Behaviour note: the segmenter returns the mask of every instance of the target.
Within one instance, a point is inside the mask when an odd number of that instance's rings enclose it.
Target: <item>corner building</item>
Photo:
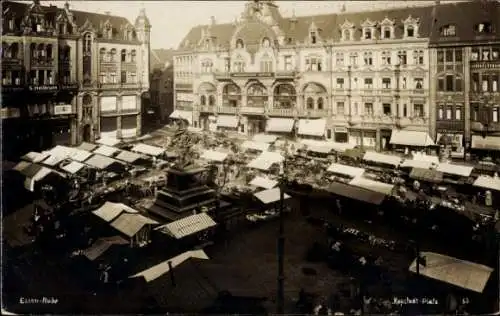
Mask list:
[[[141,134],[141,97],[149,88],[149,36],[151,26],[143,10],[133,25],[124,17],[70,10],[68,2],[62,8],[42,6],[38,0],[30,4],[4,1],[2,7],[2,119],[4,155],[15,157],[29,151],[40,151],[58,144],[76,144],[82,141],[92,141],[100,137],[130,138]]]
[[[194,27],[183,40],[174,58],[175,115],[184,119],[194,126],[234,130],[249,135],[265,131],[299,135],[303,138],[324,138],[340,142],[348,142],[367,148],[381,150],[388,149],[392,129],[401,129],[427,133],[430,125],[429,115],[433,108],[429,100],[429,85],[430,81],[428,51],[433,6],[395,9],[379,11],[335,14],[286,18],[281,16],[277,4],[273,1],[248,2],[239,20],[233,24],[217,24],[213,17],[209,24]],[[309,119],[321,119],[311,126]]]

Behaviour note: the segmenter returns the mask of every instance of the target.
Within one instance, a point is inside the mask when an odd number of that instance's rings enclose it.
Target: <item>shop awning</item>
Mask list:
[[[228,155],[227,153],[224,153],[212,150],[207,150],[202,154],[201,158],[207,160],[211,161],[222,162],[227,159]]]
[[[421,168],[415,167],[417,168],[413,168],[410,174],[410,178],[416,180],[434,183],[441,183],[443,180],[443,173],[438,171],[426,168]]]
[[[124,212],[132,214],[134,214],[138,213],[138,211],[122,203],[105,202],[101,207],[91,212],[95,215],[107,222],[111,222],[112,221],[122,213]]]
[[[497,191],[500,191],[500,178],[496,177],[480,176],[474,181],[473,185],[477,187],[480,187],[485,189],[489,189]]]
[[[372,191],[378,192],[387,195],[391,195],[393,191],[394,187],[394,185],[389,184],[364,178],[360,177],[356,177],[349,183],[350,185],[366,189]]]
[[[328,191],[339,196],[350,199],[375,205],[380,205],[386,199],[386,195],[378,192],[367,190],[363,188],[353,186],[337,182],[333,182],[325,189]]]
[[[102,145],[93,151],[94,154],[98,154],[109,157],[113,156],[113,155],[119,151],[119,149],[118,148],[105,145]]]
[[[274,135],[262,134],[257,134],[253,136],[252,140],[256,142],[269,143],[274,143],[277,139],[278,137]]]
[[[416,160],[410,159],[412,160],[405,160],[401,165],[401,167],[412,168],[430,169],[433,165],[433,163],[429,161],[424,161]]]
[[[237,116],[219,115],[217,118],[217,126],[220,127],[232,128],[236,128],[238,127],[239,119]]]
[[[298,130],[298,134],[300,135],[315,136],[320,137],[324,136],[326,127],[326,120],[324,119],[302,119],[300,120],[299,121]]]
[[[192,124],[193,120],[193,113],[189,111],[179,110],[173,110],[175,111],[171,113],[169,117],[173,119],[179,119],[186,120],[189,124],[190,125],[194,125]]]
[[[128,163],[134,163],[138,160],[146,158],[143,155],[136,153],[128,151],[123,150],[114,158]]]
[[[53,148],[45,152],[53,156],[65,159],[69,158],[73,160],[81,162],[84,161],[93,155],[90,152],[76,148],[58,145]]]
[[[308,139],[302,139],[299,143],[305,145],[309,148],[310,147],[318,147],[328,148],[328,152],[329,151],[333,150],[339,152],[344,152],[349,149],[354,149],[355,145],[347,143],[341,143],[329,141],[312,140]]]
[[[493,269],[489,267],[475,263],[436,253],[430,252],[422,252],[421,255],[425,258],[426,264],[419,267],[419,273],[424,276],[433,279],[475,292],[482,293],[489,279]],[[409,268],[410,272],[416,273],[416,268],[417,260],[415,259]]]
[[[153,281],[169,272],[171,267],[173,269],[180,265],[186,261],[192,258],[206,260],[210,259],[203,250],[200,249],[196,250],[192,250],[188,251],[169,259],[162,262],[138,273],[129,278],[143,277],[146,282],[150,282]]]
[[[98,169],[106,169],[115,164],[119,164],[119,165],[123,166],[123,163],[115,159],[100,155],[95,154],[91,157],[85,161],[84,162],[85,164]]]
[[[263,152],[256,158],[250,162],[247,166],[247,167],[266,171],[274,164],[282,162],[284,158],[281,154],[274,152]]]
[[[448,163],[441,163],[437,166],[436,170],[442,172],[443,174],[458,175],[456,176],[468,177],[471,175],[473,168],[472,166],[466,166]]]
[[[267,120],[266,132],[287,133],[291,133],[294,126],[294,119],[288,118],[271,118]]]
[[[373,152],[366,152],[363,157],[363,160],[368,161],[395,166],[399,166],[402,160],[402,158],[401,157]]]
[[[43,153],[34,152],[30,152],[21,157],[22,161],[23,160],[36,163],[37,162],[43,161],[45,159],[49,156],[49,154],[45,152]]]
[[[63,161],[70,158],[68,158],[60,156],[57,156],[51,155],[41,162],[42,164],[53,167],[57,165]]]
[[[259,151],[267,151],[270,145],[269,143],[252,141],[244,141],[241,146],[243,147],[241,148],[247,149]]]
[[[280,201],[280,188],[273,188],[271,189],[265,190],[254,194],[255,197],[265,204],[270,204],[275,202]],[[284,199],[289,199],[290,197],[288,194],[284,193]]]
[[[14,166],[13,170],[17,171],[22,173],[22,171],[32,165],[32,162],[22,161],[20,162]]]
[[[427,132],[415,131],[397,130],[393,130],[391,135],[390,144],[409,146],[413,146],[424,147],[431,146],[435,145],[434,141],[431,138]]]
[[[92,246],[88,248],[83,251],[83,255],[91,261],[95,260],[105,253],[111,246],[116,245],[125,245],[129,243],[128,241],[119,236],[113,236],[111,237],[105,237],[97,239],[92,245]]]
[[[144,154],[155,157],[161,155],[165,152],[165,149],[158,147],[145,144],[141,143],[134,145],[134,147],[130,150],[133,152]]]
[[[159,224],[159,223],[149,218],[137,213],[122,213],[109,225],[128,237],[132,237],[136,235],[144,226],[149,225],[155,225]]]
[[[119,139],[110,137],[102,137],[96,141],[96,143],[109,146],[114,146],[118,145],[121,141]]]
[[[85,164],[75,161],[73,161],[68,164],[61,167],[61,169],[69,173],[74,174],[78,172],[85,167]]]
[[[83,142],[76,148],[81,149],[90,152],[94,150],[94,149],[98,147],[98,145],[89,143],[87,142]]]
[[[366,169],[349,166],[341,164],[334,163],[328,167],[327,172],[338,174],[351,177],[353,178],[362,176],[364,174],[365,170]]]
[[[205,230],[212,227],[216,226],[217,224],[208,214],[204,213],[200,213],[198,214],[192,215],[170,223],[161,226],[154,229],[159,231],[177,239],[181,239],[194,234]]]
[[[248,184],[255,187],[257,187],[267,189],[271,189],[277,186],[278,182],[278,181],[270,179],[266,177],[258,176],[257,176]]]
[[[471,142],[471,146],[473,149],[494,150],[500,150],[500,136],[487,136],[484,138],[481,136],[476,135],[472,135]]]

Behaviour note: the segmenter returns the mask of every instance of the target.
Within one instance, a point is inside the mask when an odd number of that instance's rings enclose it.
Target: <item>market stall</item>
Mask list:
[[[340,178],[344,181],[347,181],[357,177],[361,177],[365,172],[365,169],[346,165],[342,164],[334,163],[328,167],[327,172],[333,174],[334,176],[335,177]]]
[[[248,168],[257,169],[265,171],[267,171],[274,165],[281,163],[284,159],[284,157],[278,153],[272,152],[264,152],[256,158],[249,162],[247,166]]]

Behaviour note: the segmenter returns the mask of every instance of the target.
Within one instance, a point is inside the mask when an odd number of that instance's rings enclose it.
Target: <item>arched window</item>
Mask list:
[[[48,59],[52,59],[53,52],[52,45],[48,44],[50,45],[47,45],[46,50],[46,55]]]
[[[239,49],[240,49],[244,48],[244,43],[242,39],[237,39],[236,42],[236,48]]]
[[[101,48],[99,52],[100,59],[101,61],[105,61],[107,60],[106,55],[106,50],[105,48]]]
[[[111,62],[115,62],[116,60],[116,53],[117,53],[116,49],[113,48],[110,52],[110,60]]]
[[[215,96],[211,95],[209,97],[209,106],[214,106],[215,104]]]
[[[324,105],[324,101],[322,97],[319,97],[317,100],[317,107],[319,110],[323,110]]]
[[[87,94],[88,95],[84,95],[82,99],[82,104],[85,106],[91,106],[92,104],[92,98],[91,96]]]
[[[267,48],[271,46],[271,43],[269,38],[265,37],[264,39],[263,37],[262,43],[262,47]]]
[[[314,99],[312,97],[308,97],[307,100],[307,109],[313,109],[314,107]]]
[[[127,50],[123,49],[121,51],[121,62],[126,62],[126,51]]]
[[[206,97],[205,95],[201,95],[200,98],[200,103],[202,106],[206,105]]]
[[[84,37],[84,44],[83,49],[84,53],[89,54],[91,53],[92,43],[92,37],[90,33],[86,33]]]
[[[136,62],[136,50],[132,50],[131,53],[131,62]]]
[[[30,43],[30,55],[32,58],[36,58],[37,56],[36,46],[33,42],[31,45]]]
[[[351,36],[350,35],[350,30],[346,29],[343,32],[343,38],[345,41],[349,41]]]

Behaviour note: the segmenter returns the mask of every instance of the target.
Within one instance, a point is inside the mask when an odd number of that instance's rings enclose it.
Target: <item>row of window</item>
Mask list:
[[[462,107],[458,105],[454,107],[450,105],[440,105],[438,109],[438,120],[461,120],[463,119],[462,114]]]
[[[108,52],[105,48],[101,48],[99,52],[100,57],[100,61],[107,62],[116,62],[117,60],[116,61],[117,50],[113,48]],[[128,62],[132,63],[136,62],[136,50],[132,50],[128,52],[124,49],[122,49],[120,53],[120,61],[123,62]]]
[[[480,111],[480,106],[476,105],[473,105],[471,109],[471,120],[474,121],[479,121],[482,119],[481,118],[488,122],[499,123],[500,115],[500,106],[494,106],[487,109],[483,109],[483,111]],[[481,115],[482,113],[482,117],[480,117]]]
[[[413,78],[413,84],[410,88],[417,90],[422,90],[424,86],[424,78]],[[392,78],[381,78],[381,83],[382,89],[389,89],[393,88],[392,83]],[[373,78],[364,78],[363,85],[362,87],[365,89],[374,89]],[[336,89],[343,89],[347,88],[344,78],[336,78]],[[400,89],[407,89],[408,87],[407,82],[407,78],[403,77],[400,81]],[[352,89],[359,89],[358,78],[353,78],[352,84]]]
[[[500,60],[500,47],[473,47],[471,53],[471,61],[489,61]]]
[[[451,64],[456,63],[461,64],[463,61],[463,54],[462,49],[439,49],[437,52],[437,60],[438,64]]]
[[[354,103],[352,106],[352,110],[351,115],[362,115],[372,116],[375,114],[374,109],[374,104],[369,102],[363,104],[363,114],[359,108],[358,103]],[[388,103],[382,103],[382,113],[387,116],[400,115],[403,117],[409,117],[408,108],[407,104],[403,104],[402,109],[403,113],[399,113],[398,108],[394,114],[392,104]],[[425,117],[424,104],[413,104],[413,112],[412,117],[417,117],[421,118]],[[349,113],[344,102],[337,102],[336,105],[337,110],[337,114],[342,115],[350,114]]]
[[[471,88],[472,92],[499,92],[499,85],[500,73],[472,73]]]
[[[99,82],[105,84],[129,83],[137,83],[137,76],[135,72],[125,71],[121,71],[120,74],[120,81],[118,81],[117,73],[113,72],[101,72],[99,76]]]
[[[438,91],[443,92],[458,92],[463,91],[463,82],[462,77],[457,75],[456,75],[449,74],[438,77]]]
[[[214,95],[209,95],[208,97],[205,95],[201,95],[200,98],[200,105],[204,106],[205,105],[214,106],[216,102],[216,99]]]
[[[475,25],[473,30],[476,35],[480,35],[491,34],[495,31],[491,22],[487,21],[483,22],[482,22]],[[440,28],[440,35],[444,37],[452,37],[457,36],[457,26],[453,24],[447,24],[449,25],[445,25]]]
[[[50,70],[32,70],[29,74],[28,83],[33,84],[48,85],[55,84],[54,79],[54,72]],[[23,85],[24,79],[23,72],[16,70],[2,70],[2,85],[9,85],[19,86]],[[64,70],[59,73],[59,82],[63,84],[67,84],[71,83],[71,74],[69,70]]]

